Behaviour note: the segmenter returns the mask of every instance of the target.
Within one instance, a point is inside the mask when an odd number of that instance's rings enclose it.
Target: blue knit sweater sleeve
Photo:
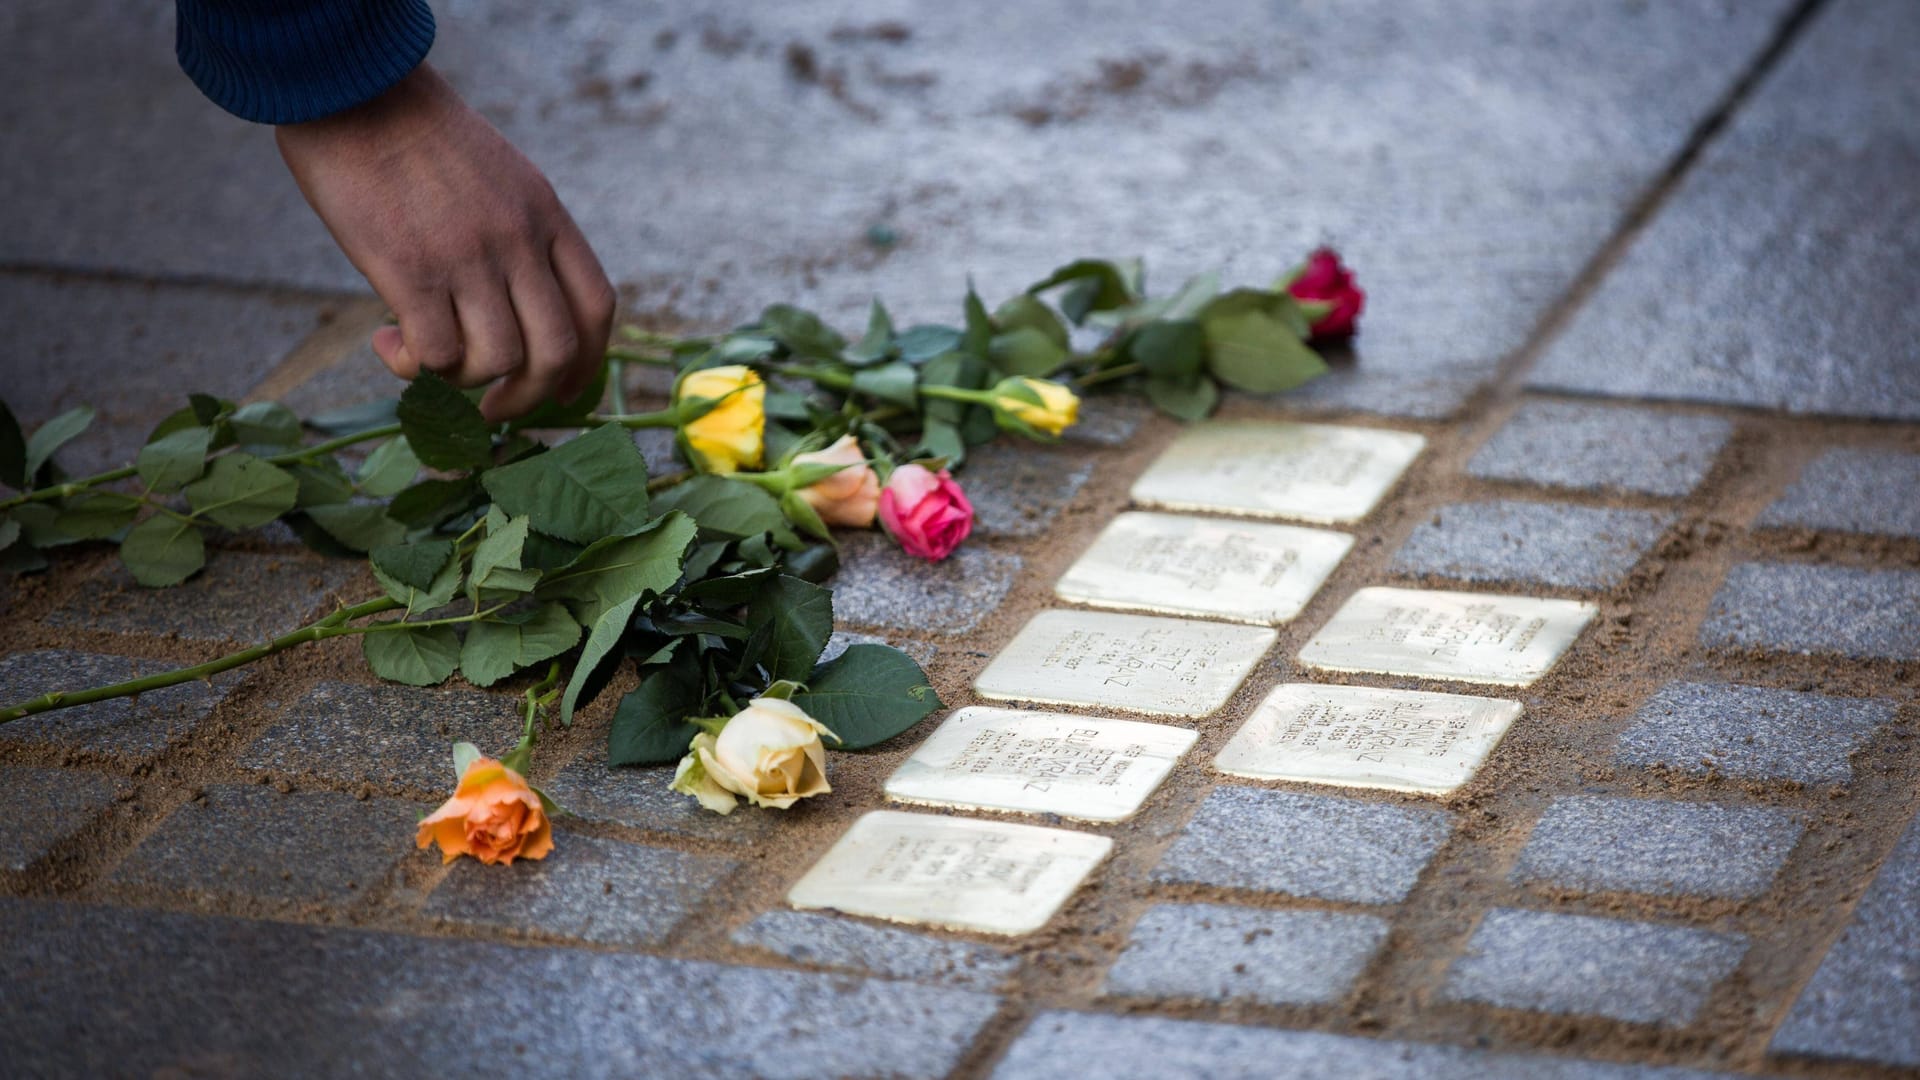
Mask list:
[[[428,53],[436,28],[427,0],[176,0],[178,60],[186,73],[213,102],[245,120],[271,124],[295,123],[324,117],[375,98],[414,69]]]

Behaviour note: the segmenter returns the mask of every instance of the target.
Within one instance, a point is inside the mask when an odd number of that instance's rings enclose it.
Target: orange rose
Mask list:
[[[880,498],[880,483],[876,473],[866,462],[866,456],[852,435],[844,435],[827,449],[795,455],[792,464],[843,465],[844,469],[796,491],[797,495],[811,506],[826,524],[862,528],[872,527]]]
[[[473,856],[484,864],[511,863],[516,858],[541,859],[553,850],[551,827],[539,796],[518,773],[495,759],[480,757],[467,767],[452,798],[418,824],[417,846],[424,849],[437,841],[443,853],[443,862],[450,862],[463,854]]]

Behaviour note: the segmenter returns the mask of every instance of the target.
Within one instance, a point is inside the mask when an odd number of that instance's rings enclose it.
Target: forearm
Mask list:
[[[176,50],[183,70],[212,101],[241,118],[262,123],[292,124],[328,116],[377,98],[411,72],[425,56],[434,38],[434,20],[426,0],[176,0],[177,27]]]

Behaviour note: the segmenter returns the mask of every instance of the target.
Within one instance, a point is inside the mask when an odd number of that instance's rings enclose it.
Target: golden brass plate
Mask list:
[[[1420,434],[1370,428],[1270,421],[1212,421],[1187,427],[1134,484],[1131,497],[1142,506],[1170,510],[1202,511],[1333,524],[1358,522],[1370,513],[1426,445]]]
[[[1527,687],[1547,672],[1597,613],[1596,605],[1584,602],[1505,595],[1379,587],[1358,590],[1300,652],[1301,664],[1330,671],[1379,673]]]
[[[1278,637],[1272,629],[1183,619],[1074,610],[1050,610],[1037,613],[976,679],[975,692],[987,699],[1087,706],[1193,718],[1208,716],[1224,704]]]

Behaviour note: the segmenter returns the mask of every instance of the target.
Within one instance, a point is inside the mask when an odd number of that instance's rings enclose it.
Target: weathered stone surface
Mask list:
[[[218,785],[206,788],[204,800],[190,801],[174,811],[115,868],[108,881],[113,885],[166,890],[197,895],[346,906],[382,884],[393,869],[414,850],[414,825],[426,806],[392,799],[364,799],[338,792],[283,793],[261,785]]]
[[[1591,508],[1574,505],[1502,500],[1446,506],[1416,528],[1396,555],[1391,568],[1404,574],[1426,574],[1476,582],[1519,582],[1574,588],[1604,588],[1620,583],[1672,522],[1673,515],[1640,510]]]
[[[23,871],[46,855],[48,851],[93,821],[112,806],[126,782],[104,774],[75,770],[0,764],[0,815],[8,824],[0,833],[0,870]]]
[[[972,629],[999,605],[1023,566],[1019,556],[989,549],[978,543],[964,544],[946,559],[933,563],[908,556],[881,533],[859,533],[841,537],[843,566],[833,583],[836,623],[873,627],[888,627],[937,634],[960,634]]]
[[[1107,976],[1104,993],[1133,996],[1196,998],[1211,1001],[1245,999],[1271,1005],[1329,1004],[1343,999],[1389,933],[1386,921],[1372,916],[1319,911],[1268,911],[1211,904],[1165,904],[1152,907],[1134,927],[1128,946]]]
[[[1821,964],[1772,1040],[1774,1052],[1869,1061],[1890,1066],[1920,1067],[1920,817],[1910,824],[1854,911],[1852,921]]]
[[[1720,417],[1588,404],[1537,400],[1524,403],[1498,432],[1469,460],[1466,471],[1473,477],[1584,491],[1623,491],[1670,497],[1686,496],[1700,484],[1733,431],[1733,424]]]
[[[1755,524],[1761,527],[1799,527],[1846,532],[1920,537],[1920,454],[1881,450],[1833,449],[1811,462],[1792,486],[1760,515]]]
[[[1024,538],[1042,535],[1092,475],[1094,463],[1083,454],[1048,453],[1016,440],[991,444],[970,452],[961,478],[975,511],[975,528],[979,535]]]
[[[836,631],[831,635],[819,661],[824,663],[837,658],[854,644],[874,644],[887,645],[901,650],[911,657],[924,668],[930,664],[939,651],[937,647],[931,644],[904,638],[844,631]]]
[[[608,945],[656,945],[664,942],[703,898],[737,866],[734,861],[563,832],[556,834],[553,855],[540,861],[520,860],[506,868],[484,866],[473,860],[461,859],[424,904],[423,914],[449,923],[505,929]]]
[[[1737,967],[1748,946],[1744,937],[1687,928],[1605,918],[1503,908],[1489,911],[1448,973],[1442,996],[1508,1007],[1573,1015],[1592,1014],[1626,1021],[1680,1027],[1690,1023],[1714,987]]]
[[[1211,793],[1154,870],[1153,879],[1286,893],[1297,896],[1367,903],[1393,903],[1402,899],[1450,833],[1453,818],[1443,811],[1395,806],[1342,797],[1224,786]]]
[[[368,686],[328,681],[315,685],[285,709],[277,720],[237,759],[240,766],[293,776],[312,774],[340,784],[371,783],[442,795],[455,780],[451,762],[451,745],[466,740],[486,750],[512,746],[519,733],[520,719],[510,698],[468,691],[426,690],[393,685]]]
[[[637,767],[609,767],[604,751],[596,751],[565,767],[544,787],[555,801],[585,820],[610,822],[674,836],[747,844],[771,834],[782,814],[806,814],[804,802],[787,812],[764,811],[744,804],[725,817],[702,809],[696,801],[670,789],[675,766]]]
[[[205,683],[188,683],[127,698],[119,698],[43,713],[0,725],[0,743],[48,745],[146,759],[179,742],[218,705],[232,685],[232,676]],[[42,650],[16,654],[0,659],[0,701],[12,706],[53,691],[92,688],[169,670],[177,665],[157,661],[61,650]]]
[[[1853,658],[1920,659],[1920,572],[1794,563],[1747,563],[1734,566],[1714,600],[1699,635],[1703,644],[1714,648],[1747,647],[1805,654],[1837,654]]]
[[[1442,1045],[1364,1038],[1259,1026],[1051,1010],[1040,1013],[1021,1034],[992,1074],[994,1080],[1053,1080],[1065,1076],[1097,1076],[1105,1080],[1173,1080],[1198,1076],[1215,1080],[1266,1080],[1278,1076],[1351,1077],[1372,1080],[1700,1080],[1719,1075],[1688,1070],[1612,1064],[1529,1054],[1494,1053]]]
[[[1575,392],[1702,401],[1820,413],[1904,419],[1920,419],[1920,369],[1913,344],[1920,339],[1920,309],[1910,301],[1920,283],[1920,185],[1920,135],[1910,119],[1920,108],[1920,81],[1909,45],[1920,33],[1920,8],[1900,0],[1850,0],[1820,10],[1752,99],[1741,108],[1534,371],[1534,385]]]
[[[1896,708],[1891,702],[1829,697],[1811,693],[1739,685],[1677,682],[1662,687],[1640,708],[1621,738],[1613,759],[1620,764],[1660,767],[1693,774],[1717,773],[1742,779],[1784,779],[1807,783],[1844,783],[1852,778],[1849,756],[1877,728],[1892,719]]]
[[[993,996],[946,988],[562,948],[539,948],[7,898],[0,901],[0,1023],[8,1033],[8,1069],[26,1075],[166,1074],[212,1071],[232,1075],[485,1075],[510,1062],[527,1076],[776,1075],[795,1078],[939,1076],[950,1071],[997,1005]]]
[[[1110,394],[1083,398],[1077,423],[1061,434],[1065,443],[1099,447],[1117,447],[1131,442],[1141,425],[1153,412],[1152,407],[1132,395]]]
[[[1805,830],[1799,815],[1784,810],[1674,801],[1587,796],[1557,799],[1535,827],[1512,875],[1517,880],[1585,890],[1743,898],[1758,895],[1767,889]]]
[[[778,954],[795,963],[849,969],[920,982],[931,982],[991,992],[1020,968],[1019,958],[1003,951],[971,942],[936,937],[892,926],[882,926],[833,915],[777,909],[761,915],[732,933],[733,942]]]
[[[48,614],[48,625],[212,641],[255,643],[292,631],[325,611],[328,597],[356,576],[362,563],[303,553],[279,555],[210,550],[206,569],[180,586],[159,590],[140,587],[119,564],[86,582],[66,605]]]

